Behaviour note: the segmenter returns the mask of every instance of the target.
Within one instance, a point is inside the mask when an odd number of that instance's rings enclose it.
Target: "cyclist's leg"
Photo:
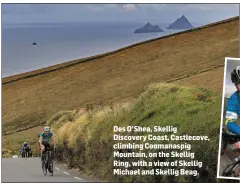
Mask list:
[[[49,143],[47,143],[46,146],[45,146],[48,152],[47,151],[48,159],[48,170],[51,174],[52,172],[52,155],[51,144]]]
[[[45,157],[45,150],[43,151],[41,151],[41,161],[43,164]]]
[[[50,143],[51,155],[52,161],[54,158],[54,144],[52,143]]]
[[[27,146],[26,151],[26,156],[29,157],[29,148]]]
[[[26,149],[24,147],[23,149],[23,157],[25,157],[26,153]]]
[[[41,159],[42,163],[43,163],[46,153],[46,144],[43,140],[41,145],[45,148],[42,150],[41,148]]]

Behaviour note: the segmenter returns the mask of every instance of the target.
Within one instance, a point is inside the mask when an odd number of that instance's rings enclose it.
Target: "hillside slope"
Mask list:
[[[212,72],[215,72],[217,68],[223,67],[225,56],[232,57],[238,57],[238,40],[239,18],[237,17],[232,19],[191,31],[150,41],[123,49],[107,55],[90,59],[91,61],[78,60],[25,74],[10,77],[3,79],[2,96],[3,114],[2,118],[3,130],[3,134],[23,128],[34,126],[43,123],[55,113],[59,111],[74,109],[91,104],[96,104],[109,103],[126,99],[137,96],[149,83],[156,82],[167,81],[188,75],[196,75],[199,71],[214,68]],[[195,79],[194,85],[202,84],[207,87],[214,81],[206,82],[205,78]],[[24,77],[38,74],[42,72],[47,72],[37,76],[8,83],[7,82],[15,80]],[[222,80],[223,76],[222,71],[213,76]],[[221,92],[222,81],[216,84],[216,89]],[[70,64],[73,65],[62,69],[57,69]],[[48,71],[54,69],[57,71],[51,72]]]
[[[63,114],[63,113],[54,116],[48,121],[48,125],[51,125],[56,134],[57,148],[56,156],[58,160],[66,162],[72,167],[78,168],[85,173],[93,174],[102,179],[111,182],[145,182],[200,183],[207,182],[216,183],[216,172],[219,135],[219,126],[221,106],[221,95],[203,88],[187,87],[180,86],[173,84],[151,84],[134,102],[111,108],[107,107],[89,112],[74,111]],[[126,148],[114,149],[113,145],[118,143],[123,144],[133,143],[138,144],[150,143],[151,144],[158,144],[160,140],[148,140],[144,142],[141,140],[131,140],[127,141],[117,140],[113,140],[113,134],[123,135],[137,135],[146,136],[150,134],[161,136],[165,135],[169,136],[173,133],[159,132],[117,132],[113,133],[113,126],[118,126],[122,127],[131,126],[147,126],[153,129],[154,126],[173,126],[179,128],[175,135],[207,135],[210,141],[193,141],[189,140],[175,141],[167,141],[161,140],[161,144],[182,144],[187,143],[191,144],[191,152],[195,153],[195,160],[203,162],[203,167],[198,170],[200,174],[198,178],[187,176],[152,175],[144,176],[115,176],[111,173],[115,169],[121,167],[113,167],[113,161],[116,160],[127,162],[135,162],[139,160],[150,161],[175,161],[181,159],[176,157],[165,157],[131,158],[131,155],[127,158],[114,157],[114,151],[118,151],[122,153],[140,152],[147,153],[170,152],[172,149],[152,149],[144,148],[140,150],[137,148],[130,149]],[[158,169],[158,166],[139,166],[137,167],[131,166],[130,170],[141,169]],[[67,121],[66,116],[71,116],[73,120]],[[192,159],[189,157],[183,159],[191,162]],[[183,167],[187,169],[194,169],[197,167]],[[179,169],[184,168],[176,166],[174,169]],[[161,169],[168,169],[167,168],[163,166]],[[175,151],[181,152],[179,149]]]

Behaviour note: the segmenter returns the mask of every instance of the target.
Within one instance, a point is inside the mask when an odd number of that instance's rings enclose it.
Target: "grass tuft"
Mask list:
[[[113,181],[153,181],[157,179],[158,181],[171,180],[171,176],[147,176],[146,179],[139,176],[133,177],[127,177],[121,176],[115,177],[108,173],[112,171],[113,151],[112,147],[114,142],[112,138],[114,125],[119,126],[138,126],[136,125],[153,127],[154,126],[174,126],[178,127],[178,135],[182,134],[197,135],[208,135],[211,140],[208,142],[195,141],[191,142],[192,146],[192,152],[195,152],[196,158],[204,163],[203,171],[207,166],[209,175],[215,175],[216,171],[216,161],[217,152],[221,102],[221,96],[204,88],[198,88],[182,87],[172,84],[161,83],[159,84],[152,84],[135,100],[130,103],[119,104],[119,103],[109,106],[94,108],[90,111],[81,112],[77,112],[73,120],[62,124],[61,126],[56,126],[57,121],[53,124],[56,128],[58,147],[65,153],[64,160],[69,162],[69,165],[79,168],[85,172],[97,175],[101,179]],[[184,176],[180,176],[175,178],[177,182],[192,182],[194,179]],[[211,176],[207,179],[213,182],[215,181],[215,176]],[[146,152],[156,152],[156,150],[143,150]],[[164,135],[164,133],[153,133],[156,135]]]

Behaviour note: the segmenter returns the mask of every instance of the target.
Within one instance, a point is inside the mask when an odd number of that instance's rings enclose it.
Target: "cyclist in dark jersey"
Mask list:
[[[31,149],[30,145],[26,142],[25,141],[23,145],[20,149],[20,153],[23,157],[23,153],[24,151],[28,152],[28,155],[30,158],[31,154]]]

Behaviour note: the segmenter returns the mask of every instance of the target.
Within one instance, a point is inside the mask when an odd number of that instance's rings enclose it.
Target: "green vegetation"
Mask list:
[[[161,84],[151,84],[134,102],[105,107],[98,108],[88,111],[82,110],[71,112],[65,112],[59,113],[49,120],[47,124],[51,124],[56,134],[58,146],[58,152],[57,156],[58,160],[63,161],[68,163],[70,167],[76,167],[88,174],[93,174],[102,179],[114,182],[158,182],[162,181],[183,182],[201,181],[208,177],[208,181],[214,182],[216,175],[218,144],[220,118],[221,102],[221,96],[204,88],[195,88],[181,87],[177,85],[160,83]],[[188,134],[189,135],[209,135],[210,142],[202,141],[195,141],[189,142],[192,146],[192,152],[195,152],[195,158],[203,162],[203,167],[200,171],[200,179],[195,180],[188,176],[173,177],[169,176],[112,176],[113,162],[113,125],[122,126],[158,126],[174,126],[178,127],[178,135]],[[138,132],[143,136],[144,132]],[[161,132],[154,135],[161,135]],[[57,115],[59,120],[55,120]]]
[[[33,155],[35,156],[39,155],[39,147],[38,143],[39,135],[42,129],[40,126],[39,126],[27,130],[15,133],[5,136],[2,137],[2,147],[3,145],[2,153],[2,157],[12,157],[12,155],[19,155],[20,148],[23,144],[24,141],[28,142],[31,146],[33,151]]]

